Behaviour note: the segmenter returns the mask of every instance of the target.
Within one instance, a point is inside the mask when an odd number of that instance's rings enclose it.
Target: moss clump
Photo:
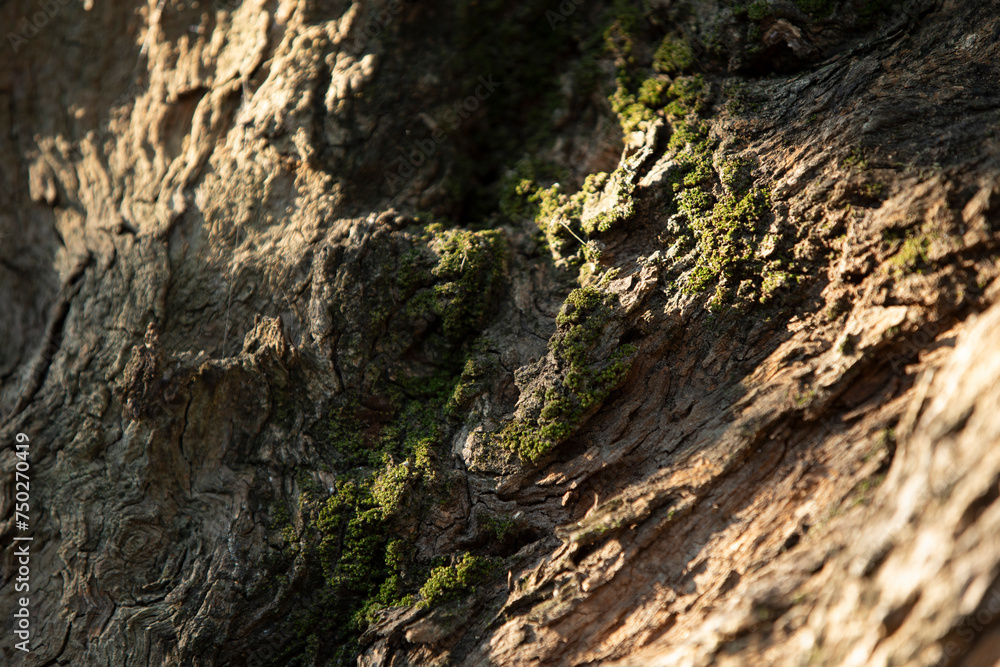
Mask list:
[[[596,341],[609,318],[609,314],[611,297],[595,287],[583,287],[570,293],[556,317],[557,326],[566,330],[562,336],[554,336],[551,348],[553,352],[575,364],[582,361],[586,348]]]
[[[756,0],[747,7],[747,15],[749,19],[756,21],[762,20],[773,14],[769,3],[765,0]]]
[[[494,357],[486,355],[471,356],[466,362],[459,379],[448,401],[446,409],[450,414],[456,414],[468,408],[473,399],[484,391],[486,383],[496,370],[497,362]]]
[[[574,239],[574,222],[582,214],[583,206],[583,200],[578,195],[570,196],[560,192],[560,184],[557,183],[548,188],[538,189],[532,192],[528,198],[531,203],[535,205],[537,213],[535,223],[543,233],[550,251],[558,258],[566,245]]]
[[[690,47],[685,39],[666,36],[655,52],[653,59],[653,66],[656,71],[666,74],[673,74],[688,69],[694,62],[694,57]]]
[[[539,214],[539,202],[537,198],[532,199],[533,194],[561,180],[567,175],[564,170],[550,163],[533,158],[526,158],[519,161],[515,167],[504,177],[501,185],[500,212],[509,222],[518,223],[524,220],[534,220]]]
[[[889,264],[895,272],[902,274],[911,273],[921,273],[931,263],[928,252],[931,240],[928,235],[921,235],[906,238],[898,250],[889,260]]]
[[[498,232],[448,232],[431,225],[409,261],[411,272],[403,299],[424,296],[416,316],[439,325],[427,328],[432,334],[434,371],[416,373],[397,366],[391,372],[373,370],[365,393],[351,389],[337,397],[326,418],[309,429],[328,459],[323,465],[337,476],[331,488],[319,486],[306,471],[299,477],[301,532],[285,526],[282,533],[290,552],[307,565],[316,564],[309,610],[295,623],[283,661],[301,655],[330,658],[333,664],[347,664],[356,653],[356,637],[384,608],[412,603],[431,563],[420,561],[413,546],[420,536],[421,520],[433,503],[447,492],[447,477],[436,461],[457,424],[452,399],[485,376],[486,366],[474,355],[470,364],[465,356],[477,347],[457,338],[458,331],[474,331],[488,316],[477,303],[490,302],[488,294],[502,280],[502,238]],[[449,313],[462,317],[458,324],[450,324]],[[404,308],[397,315],[406,322]]]
[[[688,68],[694,59],[686,42],[668,37],[662,42],[653,59],[646,67],[640,67],[634,56],[634,39],[631,31],[636,29],[639,18],[633,7],[628,11],[622,11],[605,32],[605,52],[614,59],[616,70],[616,89],[609,97],[609,101],[626,136],[637,131],[645,131],[658,116],[660,110],[669,100],[668,92],[671,81],[664,75]],[[648,68],[649,64],[653,69],[652,73]]]
[[[644,80],[640,85],[637,97],[637,102],[645,107],[652,109],[660,108],[665,104],[670,86],[667,81],[652,77]]]
[[[515,519],[508,515],[495,515],[491,514],[486,516],[483,522],[483,530],[499,543],[503,542],[509,537],[517,532],[517,523]]]
[[[588,237],[608,230],[614,225],[630,217],[634,211],[632,195],[635,188],[636,174],[636,165],[631,162],[627,162],[610,175],[604,172],[589,175],[580,190],[572,195],[564,193],[559,182],[547,187],[540,187],[533,181],[522,181],[516,191],[526,200],[526,208],[534,214],[534,221],[544,236],[546,242],[557,264],[584,259],[593,262],[599,259],[600,253],[596,245]],[[594,206],[605,197],[608,204],[606,209],[583,220],[585,209]],[[512,205],[512,209],[521,211],[526,209]],[[565,252],[574,247],[575,253]]]
[[[668,117],[674,119],[680,119],[692,114],[696,115],[702,113],[706,107],[707,99],[707,88],[701,74],[688,77],[678,77],[670,85],[667,94],[673,101],[665,108],[665,112]]]
[[[747,192],[753,180],[752,175],[753,164],[747,159],[740,157],[735,157],[723,161],[719,173],[720,180],[723,185],[731,193]]]
[[[359,610],[380,590],[389,573],[388,568],[384,561],[388,537],[381,525],[386,516],[387,509],[380,507],[372,492],[372,478],[339,480],[335,491],[322,506],[314,525],[322,537],[317,548],[325,577],[344,610]],[[355,611],[349,620],[356,628],[362,620]]]
[[[557,318],[558,331],[549,341],[549,349],[563,374],[561,380],[537,397],[539,406],[536,417],[509,423],[498,433],[501,446],[514,451],[524,460],[536,461],[564,441],[579,427],[580,423],[603,403],[613,390],[620,386],[632,365],[637,349],[633,344],[622,345],[608,354],[599,354],[606,329],[614,317],[614,297],[595,287],[583,287],[570,293]]]
[[[305,529],[300,536],[287,528],[284,536],[300,564],[317,563],[322,576],[311,580],[310,605],[306,610],[293,613],[287,621],[287,644],[272,664],[298,664],[296,658],[326,664],[351,664],[357,652],[356,637],[381,607],[412,603],[412,597],[405,596],[399,563],[392,558],[399,551],[386,526],[384,509],[372,493],[372,479],[364,475],[352,475],[338,480],[333,491],[325,501],[318,498],[324,491],[311,485],[300,497],[299,510],[305,518]]]
[[[506,243],[502,232],[493,230],[477,232],[461,230],[449,230],[436,235],[431,244],[440,259],[431,273],[440,281],[434,287],[435,300],[434,309],[442,317],[444,333],[451,338],[464,338],[470,331],[480,329],[485,322],[489,305],[496,302],[503,287],[505,272]]]
[[[308,644],[305,632],[324,637],[323,646],[339,646],[348,660],[353,649],[354,637],[368,625],[382,608],[413,603],[412,593],[421,586],[420,568],[411,551],[420,515],[443,487],[443,476],[435,463],[437,454],[450,428],[445,405],[458,379],[445,371],[423,380],[402,380],[403,390],[393,397],[398,406],[384,415],[373,415],[352,398],[332,412],[330,432],[341,438],[336,451],[350,454],[336,459],[335,470],[339,477],[330,493],[303,478],[299,506],[305,528],[300,536],[286,530],[285,538],[321,567],[323,587],[317,595],[322,600],[304,622],[296,645]]]
[[[371,493],[374,501],[383,518],[389,518],[398,514],[402,507],[404,499],[418,476],[415,466],[408,460],[400,464],[395,464],[390,457],[382,471],[375,475],[371,485]]]
[[[646,128],[648,124],[657,118],[654,110],[639,100],[636,94],[630,91],[627,81],[622,79],[619,82],[615,92],[609,98],[612,109],[618,117],[623,133],[627,135]]]
[[[781,288],[799,280],[789,263],[778,255],[765,261],[763,251],[777,243],[779,237],[765,233],[765,225],[770,214],[770,195],[766,188],[753,186],[753,163],[744,157],[723,158],[717,172],[713,164],[714,142],[707,123],[700,117],[707,105],[708,95],[703,79],[696,77],[677,77],[669,92],[675,99],[665,110],[673,131],[667,148],[674,153],[674,167],[665,175],[672,198],[667,233],[674,238],[674,253],[687,252],[687,274],[680,284],[684,290],[693,293],[705,291],[714,285],[716,289],[708,304],[711,310],[738,304],[744,308],[755,302],[767,303]]]
[[[419,605],[423,607],[432,607],[458,598],[474,591],[476,585],[489,577],[495,570],[495,560],[486,557],[476,556],[466,553],[456,562],[450,565],[442,566],[433,569],[419,592],[421,599]]]
[[[610,207],[591,217],[580,221],[580,228],[589,235],[608,231],[614,226],[631,218],[635,211],[633,195],[636,186],[637,176],[636,172],[637,160],[629,159],[612,174],[610,183],[612,202]],[[603,186],[606,174],[596,174],[596,178],[591,185],[590,176],[584,186],[583,193],[587,195],[596,192],[597,188]]]
[[[401,257],[396,282],[399,289],[403,294],[411,294],[424,285],[434,280],[424,254],[417,248],[413,248],[404,253]]]
[[[338,469],[350,469],[375,465],[380,458],[372,459],[373,452],[366,442],[362,434],[362,423],[356,416],[359,410],[356,398],[351,398],[329,410],[325,422],[317,427],[317,435],[333,449],[338,458]]]
[[[868,165],[864,152],[861,148],[856,147],[851,150],[848,156],[843,159],[843,165],[862,170],[867,169]]]
[[[691,112],[701,112],[705,107],[705,94],[707,90],[702,75],[686,76],[678,76],[672,81],[659,75],[634,77],[625,71],[620,71],[617,77],[616,90],[609,98],[612,109],[617,115],[624,134],[647,129],[657,117],[679,118]]]
[[[741,197],[730,194],[723,196],[715,205],[710,215],[696,218],[692,223],[698,238],[699,253],[687,286],[691,290],[700,291],[718,280],[718,289],[710,305],[719,306],[728,299],[727,288],[732,282],[759,273],[755,270],[760,262],[756,260],[757,228],[764,215],[769,211],[769,196],[766,191],[755,188]],[[721,281],[720,277],[731,279]]]

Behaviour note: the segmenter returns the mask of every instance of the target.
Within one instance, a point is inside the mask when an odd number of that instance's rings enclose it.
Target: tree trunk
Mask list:
[[[0,472],[0,603],[4,665],[844,664],[991,665],[1000,662],[1000,263],[1000,96],[1000,3],[993,1],[796,0],[516,3],[311,0],[117,3],[11,0],[0,8],[6,43],[0,63]]]

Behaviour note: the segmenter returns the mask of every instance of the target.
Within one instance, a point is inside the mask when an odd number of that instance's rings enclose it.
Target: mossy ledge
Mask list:
[[[319,418],[306,419],[312,400],[288,390],[275,396],[272,422],[281,429],[292,428],[300,412],[305,422],[303,427],[323,459],[318,470],[300,470],[296,476],[297,503],[271,507],[271,531],[289,572],[306,572],[305,610],[294,613],[285,627],[288,640],[273,664],[350,664],[358,651],[357,637],[388,608],[412,605],[433,606],[472,593],[473,584],[493,572],[493,557],[486,553],[420,553],[418,545],[426,532],[426,519],[456,491],[454,473],[444,464],[451,436],[460,427],[472,393],[491,373],[490,357],[482,353],[481,331],[489,324],[506,284],[508,252],[506,234],[499,230],[469,230],[433,223],[396,232],[396,250],[378,258],[382,305],[371,317],[380,324],[367,330],[369,357],[359,357],[366,366],[363,387],[351,387],[325,401]],[[288,590],[289,577],[280,578],[276,590]],[[404,362],[408,354],[418,361]]]
[[[517,453],[522,460],[536,462],[570,437],[577,428],[599,408],[613,391],[623,383],[637,354],[637,346],[631,343],[619,344],[622,329],[616,310],[617,297],[606,290],[600,285],[582,287],[570,293],[556,318],[557,330],[549,341],[548,352],[560,377],[535,389],[533,394],[522,400],[521,415],[502,428],[496,436],[500,446]]]

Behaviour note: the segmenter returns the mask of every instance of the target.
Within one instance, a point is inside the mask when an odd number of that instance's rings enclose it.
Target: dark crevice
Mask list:
[[[12,411],[5,421],[12,419],[22,412],[32,400],[44,383],[54,355],[61,343],[63,330],[72,300],[82,287],[81,277],[93,261],[93,255],[89,253],[85,260],[76,266],[67,279],[50,311],[49,322],[34,363],[27,377],[20,398]]]

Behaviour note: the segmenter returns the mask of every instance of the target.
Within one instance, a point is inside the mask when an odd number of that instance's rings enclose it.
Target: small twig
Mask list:
[[[587,247],[588,243],[580,238],[562,219],[556,220],[565,228],[568,230],[571,235],[583,245]]]

